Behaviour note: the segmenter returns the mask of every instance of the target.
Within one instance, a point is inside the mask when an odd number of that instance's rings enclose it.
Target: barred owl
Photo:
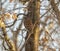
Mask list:
[[[24,17],[24,24],[25,28],[29,31],[27,32],[32,32],[33,30],[33,26],[32,21],[30,17]]]

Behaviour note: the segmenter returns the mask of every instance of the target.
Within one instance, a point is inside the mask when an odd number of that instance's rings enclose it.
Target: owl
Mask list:
[[[32,21],[30,17],[24,17],[24,24],[25,28],[29,31],[27,32],[32,32],[33,30],[33,25]]]

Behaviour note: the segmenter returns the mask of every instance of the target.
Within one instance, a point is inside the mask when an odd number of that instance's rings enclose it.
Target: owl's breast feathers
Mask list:
[[[24,25],[26,29],[30,32],[33,30],[33,26],[32,21],[30,17],[25,17],[24,20]]]

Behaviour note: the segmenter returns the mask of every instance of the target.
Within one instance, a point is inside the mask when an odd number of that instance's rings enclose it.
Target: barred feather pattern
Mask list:
[[[32,32],[33,30],[33,25],[32,21],[30,17],[24,17],[24,24],[25,28],[29,31],[27,32]]]

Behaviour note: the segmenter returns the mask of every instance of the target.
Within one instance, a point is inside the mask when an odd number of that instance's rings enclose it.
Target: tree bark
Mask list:
[[[25,46],[25,51],[38,51],[39,44],[39,40],[40,30],[39,25],[40,27],[39,22],[40,24],[40,0],[33,0],[29,3],[28,8],[28,12],[29,10],[28,14],[28,18],[29,16],[32,20],[33,25],[35,25],[33,31],[33,32],[27,42]],[[29,35],[29,33],[27,33],[27,35],[25,39],[26,40]]]
[[[36,19],[37,18],[35,22],[37,21],[36,28],[35,26],[34,32],[35,30],[34,35],[34,51],[38,51],[39,43],[39,38],[40,30],[39,26],[40,22],[40,0],[36,0],[35,5],[36,3],[35,10],[35,14],[34,18],[36,15]]]
[[[11,41],[9,37],[8,37],[6,32],[6,28],[2,28],[4,35],[3,33],[4,37],[4,38],[9,48],[9,51],[16,51],[14,42]]]

